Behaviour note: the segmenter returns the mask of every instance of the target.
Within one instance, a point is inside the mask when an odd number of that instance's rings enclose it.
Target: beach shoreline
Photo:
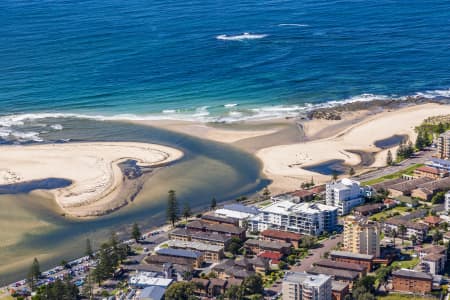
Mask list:
[[[0,170],[0,186],[10,186],[50,178],[66,179],[72,182],[69,186],[43,190],[38,187],[30,193],[51,196],[65,214],[72,217],[84,218],[104,215],[121,207],[133,200],[134,195],[139,187],[139,183],[126,178],[119,165],[130,160],[135,161],[139,168],[144,167],[156,168],[183,158],[183,153],[177,149],[154,144],[123,142],[90,142],[84,143],[46,144],[19,146],[2,146],[3,150],[0,154],[0,162],[2,166]],[[132,179],[138,180],[139,175]]]

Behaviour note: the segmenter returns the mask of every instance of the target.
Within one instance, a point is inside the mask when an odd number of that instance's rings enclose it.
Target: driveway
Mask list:
[[[292,271],[297,271],[302,272],[307,270],[312,267],[313,263],[314,263],[322,259],[324,253],[329,252],[340,242],[342,243],[343,239],[343,234],[339,234],[333,239],[330,238],[326,240],[321,243],[322,247],[310,250],[311,255],[301,261],[299,266],[295,266],[291,267]]]

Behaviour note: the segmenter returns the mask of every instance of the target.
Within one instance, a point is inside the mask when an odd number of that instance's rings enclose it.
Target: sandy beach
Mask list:
[[[384,166],[387,150],[378,148],[374,145],[375,141],[382,140],[397,135],[406,135],[414,142],[416,134],[414,130],[426,117],[446,114],[450,114],[450,105],[445,105],[433,103],[428,103],[395,109],[390,108],[386,109],[364,110],[345,112],[341,120],[327,120],[323,119],[301,120],[293,118],[252,122],[243,122],[231,124],[210,124],[190,122],[170,121],[141,121],[137,123],[166,128],[198,137],[231,144],[254,154],[263,162],[264,167],[263,171],[266,176],[273,181],[270,188],[275,192],[282,192],[299,188],[303,181],[310,181],[312,177],[316,183],[326,182],[331,177],[303,169],[303,167],[314,165],[331,160],[342,160],[347,166],[356,166],[361,163],[361,157],[356,152],[375,153],[375,159],[373,163],[365,168],[372,168]],[[395,146],[391,149],[395,154]]]
[[[53,197],[66,214],[73,216],[82,217],[96,215],[115,209],[117,205],[124,205],[116,200],[124,183],[122,171],[117,164],[130,159],[136,160],[140,166],[153,166],[167,163],[181,158],[183,153],[176,149],[154,144],[121,142],[109,143],[104,142],[100,143],[78,143],[17,146],[3,146],[3,151],[0,152],[0,185],[14,184],[49,178],[64,178],[73,182],[66,187],[49,190],[34,191],[34,193],[48,194]]]

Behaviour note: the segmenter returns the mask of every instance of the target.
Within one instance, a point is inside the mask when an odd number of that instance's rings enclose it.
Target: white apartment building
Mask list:
[[[450,192],[447,192],[445,195],[445,209],[447,213],[449,213],[450,207]]]
[[[336,181],[326,184],[326,205],[337,207],[339,215],[345,215],[349,213],[355,207],[364,203],[364,190],[360,186],[360,182],[345,178],[341,180]]]
[[[260,210],[260,214],[250,219],[249,220],[249,226],[251,231],[262,231],[268,229],[275,229],[294,232],[311,235],[319,235],[325,231],[330,232],[335,230],[337,223],[337,208],[317,203],[299,203],[299,204],[288,201],[278,201]]]
[[[285,276],[282,283],[282,288],[283,300],[332,300],[332,281],[330,276],[325,275],[321,274],[317,275],[312,275],[307,273],[301,272],[286,272]]]

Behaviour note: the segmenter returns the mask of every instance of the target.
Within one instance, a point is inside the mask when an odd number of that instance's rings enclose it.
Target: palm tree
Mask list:
[[[412,235],[411,238],[412,245],[415,246],[417,241],[417,239],[416,235]]]
[[[394,229],[392,229],[391,232],[391,237],[393,238],[394,248],[396,244],[396,241],[395,240],[398,235],[397,231]]]
[[[404,243],[404,238],[407,230],[405,226],[406,225],[401,224],[398,226],[398,230],[401,237],[402,242],[402,246]]]

